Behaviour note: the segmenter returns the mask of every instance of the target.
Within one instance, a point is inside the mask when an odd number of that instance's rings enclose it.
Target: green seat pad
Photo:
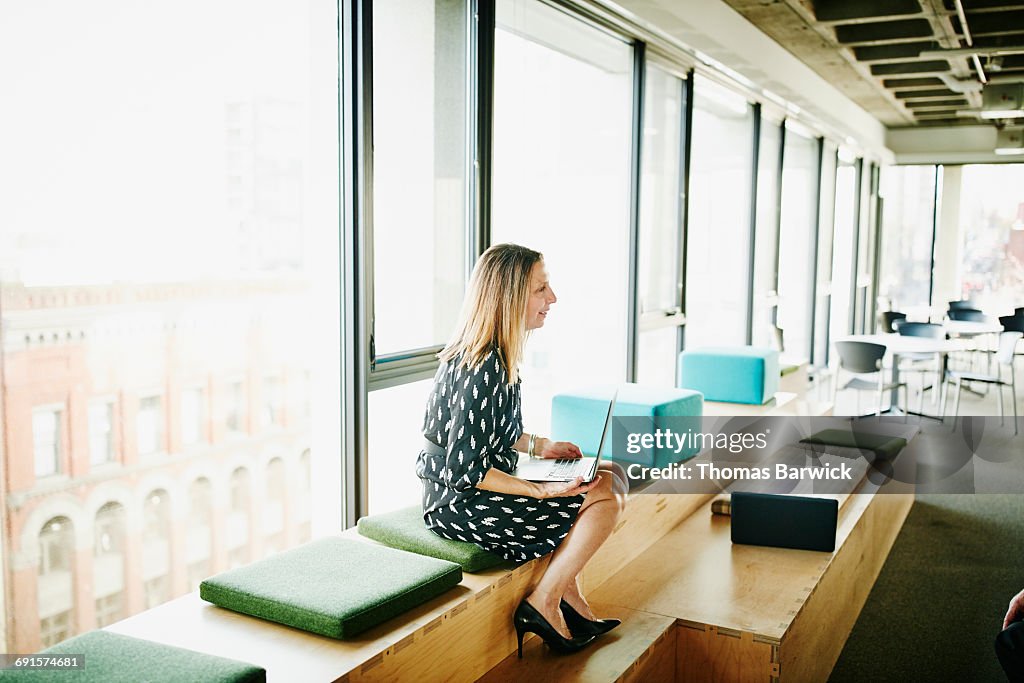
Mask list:
[[[427,529],[424,523],[421,506],[413,506],[397,511],[364,517],[358,520],[357,527],[360,534],[391,547],[456,563],[460,565],[463,571],[472,573],[484,570],[503,562],[501,557],[487,551],[472,543],[445,539]]]
[[[784,364],[780,366],[780,376],[785,376],[793,373],[799,370],[801,366],[799,365]]]
[[[204,580],[200,585],[201,598],[224,608],[334,638],[348,638],[433,598],[460,583],[462,576],[461,568],[454,563],[350,539],[332,537],[316,541]]]
[[[826,429],[800,440],[804,444],[833,446],[873,451],[880,458],[893,459],[907,444],[906,439],[877,434],[862,432],[854,432],[835,429]]]
[[[215,683],[253,683],[266,681],[266,672],[263,668],[247,663],[104,631],[98,630],[75,637],[43,651],[42,655],[84,654],[84,668],[75,670],[0,670],[0,681],[32,681],[88,683],[137,683],[141,681],[168,683],[193,683],[200,681]],[[168,628],[173,629],[174,625],[169,623]]]

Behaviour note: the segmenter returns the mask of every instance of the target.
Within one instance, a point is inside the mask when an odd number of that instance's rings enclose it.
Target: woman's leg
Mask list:
[[[597,618],[582,593],[580,586],[581,574],[578,574],[570,578],[566,585],[563,595],[564,600],[583,617],[592,620]],[[627,476],[625,470],[620,466],[610,461],[603,461],[599,466],[602,476],[609,476],[613,478],[612,487],[619,500],[619,515],[624,510],[626,497],[628,490]]]
[[[570,633],[564,622],[559,605],[569,581],[574,580],[586,563],[610,534],[616,523],[621,507],[622,495],[614,491],[614,477],[603,473],[601,480],[593,490],[587,493],[577,518],[569,533],[553,554],[544,574],[531,594],[527,597],[527,601],[542,614],[563,637],[570,637]]]

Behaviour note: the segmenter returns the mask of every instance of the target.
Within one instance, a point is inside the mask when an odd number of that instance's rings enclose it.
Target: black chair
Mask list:
[[[891,333],[896,332],[896,323],[901,320],[905,320],[907,317],[906,313],[891,311],[882,312],[883,332]]]
[[[1000,333],[998,350],[996,351],[997,371],[995,375],[965,371],[950,371],[946,373],[947,383],[944,387],[942,401],[942,414],[944,419],[949,380],[955,381],[957,393],[954,406],[953,428],[955,432],[962,386],[963,381],[990,384],[997,386],[1001,426],[1004,422],[1003,387],[1007,386],[1011,387],[1011,400],[1014,416],[1014,434],[1018,434],[1015,377],[1013,363],[1015,350],[1017,343],[1024,335],[1020,332],[1004,332]],[[1003,367],[1008,368],[1009,380],[1004,380],[1001,376]]]
[[[923,393],[933,387],[940,387],[944,368],[940,362],[940,354],[928,353],[900,354],[900,359],[909,361],[908,365],[901,365],[899,370],[920,373],[922,377],[918,413],[923,410]],[[918,322],[903,322],[897,324],[897,332],[902,336],[907,336],[945,340],[947,336],[942,324]],[[927,373],[935,373],[935,381],[933,385],[925,386],[923,377]],[[933,405],[938,401],[937,393],[933,399]]]
[[[880,415],[883,409],[884,392],[902,387],[904,392],[904,406],[907,402],[907,386],[905,382],[891,383],[885,381],[882,370],[882,360],[886,352],[884,345],[860,341],[836,341],[835,346],[839,359],[833,390],[833,405],[835,405],[835,397],[839,390],[839,374],[841,370],[857,376],[851,378],[841,389],[853,389],[858,391],[857,413],[860,414],[859,391],[877,391],[878,401],[876,415]],[[859,375],[877,375],[877,382],[861,379]]]
[[[988,318],[981,310],[975,309],[951,309],[947,312],[947,316],[950,320],[959,321],[982,322],[987,322]]]
[[[951,310],[963,310],[961,309],[977,310],[976,305],[970,300],[961,300],[957,301],[952,301],[948,302],[948,309]]]
[[[1020,308],[1015,308],[1014,316],[1024,316],[1024,307],[1018,307]]]

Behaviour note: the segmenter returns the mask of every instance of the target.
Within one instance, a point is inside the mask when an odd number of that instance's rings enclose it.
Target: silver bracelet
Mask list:
[[[536,438],[536,434],[531,432],[528,444],[528,456],[531,458],[540,458],[535,454]]]

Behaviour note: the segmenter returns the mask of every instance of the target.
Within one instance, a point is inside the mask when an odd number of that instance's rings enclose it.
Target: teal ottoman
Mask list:
[[[0,681],[32,681],[88,683],[136,683],[143,681],[166,683],[193,683],[200,681],[215,683],[261,683],[266,681],[266,672],[263,668],[247,663],[99,630],[70,639],[43,651],[41,655],[52,656],[84,654],[84,668],[75,670],[0,670]]]
[[[325,636],[342,639],[351,637],[433,598],[460,583],[463,574],[458,564],[351,539],[325,538],[204,580],[200,585],[200,597],[221,607]]]
[[[472,543],[445,539],[425,527],[421,505],[416,505],[402,510],[360,518],[357,523],[358,533],[390,547],[418,554],[449,561],[460,565],[463,571],[471,573],[485,570],[504,562],[501,557],[487,551]]]
[[[752,347],[711,347],[682,351],[679,357],[677,387],[700,391],[707,401],[727,402],[759,405],[769,401],[778,390],[780,374],[778,353],[775,349]]]
[[[648,418],[640,421],[630,420],[628,429],[636,431],[653,431],[660,428],[669,428],[676,432],[691,431],[700,433],[703,410],[703,397],[699,392],[691,390],[644,386],[633,383],[619,385],[605,385],[559,393],[552,398],[551,439],[574,442],[586,454],[593,455],[597,451],[609,402],[614,392],[618,390],[614,412],[614,418],[629,417]],[[603,459],[612,459],[620,463],[635,463],[647,467],[662,467],[691,458],[699,452],[699,448],[686,448],[678,452],[670,448],[646,448],[637,453],[630,453],[619,444],[613,445],[614,428],[610,425],[602,453]]]

